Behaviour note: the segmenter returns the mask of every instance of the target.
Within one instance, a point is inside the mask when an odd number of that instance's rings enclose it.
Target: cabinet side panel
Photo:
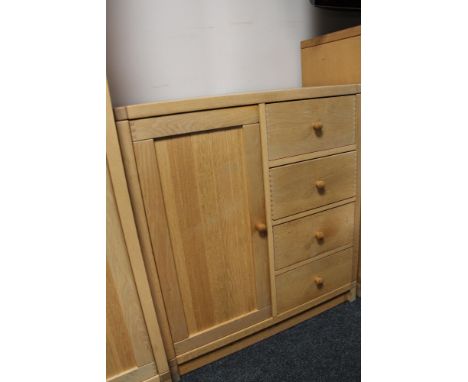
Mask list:
[[[252,248],[252,233],[248,200],[247,181],[243,163],[245,161],[242,140],[242,127],[159,140],[155,142],[157,157],[177,270],[190,333],[190,335],[255,310],[256,300],[255,276]]]

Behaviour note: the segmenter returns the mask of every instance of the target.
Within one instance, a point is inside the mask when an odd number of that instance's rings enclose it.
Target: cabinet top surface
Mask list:
[[[349,28],[326,34],[315,37],[307,40],[301,41],[301,49],[307,48],[328,43],[336,41],[361,35],[361,25]]]
[[[354,84],[350,85],[318,86],[260,92],[238,93],[219,96],[203,97],[187,99],[164,101],[118,107],[114,109],[115,118],[117,121],[138,119],[166,115],[189,112],[249,105],[264,103],[287,101],[311,98],[316,98],[345,95],[357,94],[361,92],[360,84]]]

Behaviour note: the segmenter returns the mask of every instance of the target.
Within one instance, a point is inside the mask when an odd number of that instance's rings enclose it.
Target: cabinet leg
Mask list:
[[[354,287],[350,290],[349,291],[347,295],[347,298],[349,302],[353,302],[356,298],[356,290],[357,290],[356,286]]]

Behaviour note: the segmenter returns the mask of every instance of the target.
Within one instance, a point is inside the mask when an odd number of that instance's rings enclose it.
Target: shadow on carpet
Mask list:
[[[248,382],[275,381],[284,382],[315,381],[320,382],[337,381],[341,382],[352,381],[360,381],[360,314],[361,302],[359,298],[351,303],[347,302],[308,320],[296,326],[242,350],[185,375],[181,378],[181,382]]]

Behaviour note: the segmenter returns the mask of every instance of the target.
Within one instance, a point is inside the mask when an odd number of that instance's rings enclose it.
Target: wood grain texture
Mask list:
[[[356,191],[356,152],[350,152],[284,166],[271,169],[270,174],[272,205],[272,219],[278,219],[290,215],[349,198],[354,196]],[[325,181],[325,190],[318,190],[315,185],[316,181]]]
[[[271,298],[269,268],[268,239],[266,234],[260,232],[255,228],[259,224],[266,224],[267,219],[266,214],[265,193],[263,192],[264,182],[264,178],[263,163],[261,147],[261,134],[259,124],[243,125],[243,132],[244,162],[246,174],[248,181],[247,191],[248,195],[250,212],[250,227],[254,229],[252,233],[252,243],[255,267],[255,272],[257,309],[261,310],[266,307],[271,305]]]
[[[140,305],[143,313],[144,321],[151,345],[152,355],[156,364],[158,372],[163,373],[168,372],[168,366],[160,331],[148,282],[133,214],[130,198],[128,191],[124,168],[115,123],[113,116],[111,101],[107,85],[106,87],[106,154],[108,166],[108,189],[111,182],[116,208],[118,214],[132,271]],[[114,274],[115,281],[117,274]],[[110,260],[108,264],[113,264]]]
[[[350,198],[344,199],[337,202],[332,203],[319,207],[299,213],[287,216],[288,217],[281,218],[273,221],[273,226],[279,225],[288,222],[305,217],[321,212],[326,210],[344,205],[356,201],[356,197],[352,197]]]
[[[357,84],[361,82],[361,39],[360,35],[357,35],[301,49],[302,73],[302,82],[303,86],[317,86],[345,84]]]
[[[142,119],[130,122],[132,137],[134,141],[172,136],[196,132],[218,129],[247,124],[258,123],[258,106],[246,106],[244,107],[232,108],[188,113],[152,118]]]
[[[212,327],[207,330],[200,332],[193,336],[180,342],[174,344],[177,355],[183,354],[207,344],[211,343],[219,339],[240,331],[245,328],[257,323],[265,320],[271,317],[271,308],[268,306],[262,309],[236,318],[228,322],[225,322],[215,327]]]
[[[275,251],[275,269],[277,270],[307,259],[312,258],[322,253],[344,245],[352,243],[354,234],[354,202],[343,206],[337,207],[296,220],[273,227]],[[317,232],[323,233],[323,239],[319,239],[315,236]]]
[[[153,140],[148,140],[134,143],[134,153],[139,175],[141,191],[143,199],[149,231],[154,251],[154,255],[161,281],[161,287],[164,298],[165,306],[172,335],[172,339],[176,342],[188,337],[189,333],[187,328],[185,315],[176,268],[173,255],[173,250],[171,242],[165,205],[163,197],[160,177]]]
[[[268,142],[267,135],[266,112],[266,105],[263,103],[259,105],[260,126],[261,136],[261,144],[263,167],[264,188],[263,189],[265,196],[266,220],[268,240],[269,270],[271,299],[272,303],[272,314],[274,318],[277,314],[276,293],[274,271],[274,254],[273,233],[271,209],[271,192],[270,177],[268,167]]]
[[[132,350],[132,342],[126,326],[119,300],[112,276],[107,262],[106,281],[106,367],[107,375],[111,376],[133,368],[137,365],[134,354]]]
[[[298,306],[336,289],[351,282],[351,271],[352,265],[353,249],[351,248],[329,256],[277,276],[277,280],[276,284],[277,290],[277,295],[278,311],[283,312]],[[323,280],[323,285],[319,286],[314,283],[314,277],[321,277]]]
[[[140,367],[129,370],[121,374],[112,377],[107,379],[107,382],[140,382],[155,381],[159,381],[159,377],[157,374],[157,370],[156,366],[153,361],[152,363],[147,364]]]
[[[350,145],[355,143],[355,96],[344,96],[288,102],[281,102],[266,105],[266,118],[267,126],[269,159],[272,160]],[[314,129],[314,123],[321,122],[322,129]]]
[[[252,236],[257,234],[251,226],[251,221],[248,194],[249,180],[246,174],[242,127],[225,130],[191,135],[156,141],[155,143],[173,250],[187,322],[188,330],[191,335],[257,309],[256,297],[255,265],[253,258]]]
[[[271,168],[304,161],[309,160],[316,159],[322,157],[338,154],[356,150],[357,146],[355,144],[329,149],[311,153],[302,154],[284,158],[282,158],[270,161],[268,165]]]
[[[319,254],[312,258],[308,258],[299,262],[293,264],[275,271],[275,275],[279,275],[290,271],[303,266],[312,262],[326,257],[336,253],[341,252],[349,248],[353,247],[353,245],[354,244],[350,243],[345,245],[334,248],[333,249]]]
[[[130,128],[128,121],[121,121],[116,124],[119,140],[121,147],[122,157],[129,190],[130,197],[134,213],[138,236],[140,240],[143,258],[148,275],[148,280],[153,298],[158,319],[161,328],[161,332],[167,357],[170,359],[175,357],[175,352],[173,346],[173,341],[167,316],[159,275],[157,269],[145,212],[144,204],[141,191],[131,137]]]
[[[222,96],[207,97],[157,102],[119,107],[115,109],[116,120],[130,119],[129,120],[196,111],[224,108],[265,103],[277,102],[302,99],[346,95],[360,93],[360,85],[352,84],[354,85],[344,85],[290,89],[261,92],[243,93],[233,94]]]
[[[348,28],[334,32],[315,37],[307,40],[301,41],[301,49],[302,49],[318,45],[330,43],[336,41],[353,37],[361,35],[361,25],[349,28]]]
[[[125,371],[154,361],[148,336],[134,280],[119,216],[109,172],[107,170],[106,231],[107,285],[106,317],[107,327],[106,335],[107,353],[107,376],[109,377]]]

